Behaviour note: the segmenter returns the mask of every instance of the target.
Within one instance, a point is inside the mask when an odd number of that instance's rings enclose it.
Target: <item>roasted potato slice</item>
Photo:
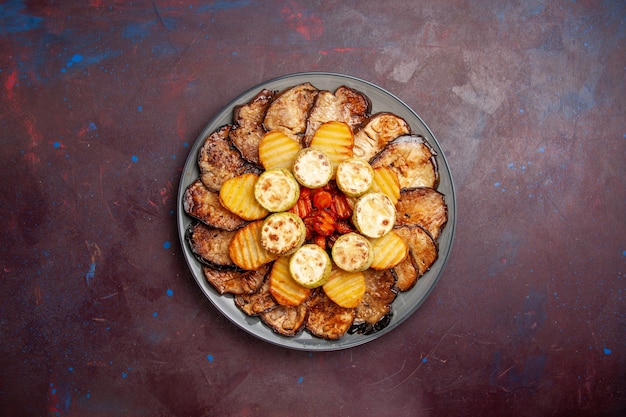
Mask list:
[[[296,336],[304,327],[305,321],[307,317],[307,309],[304,304],[296,306],[285,306],[279,305],[269,310],[260,313],[259,315],[262,321],[276,333],[285,336]]]
[[[393,229],[390,232],[378,238],[371,240],[374,255],[370,268],[377,270],[386,270],[394,267],[404,260],[407,257],[409,249],[407,242],[397,233]]]
[[[259,203],[255,197],[255,188],[257,181],[260,176],[252,173],[248,173],[226,180],[219,191],[219,199],[222,205],[230,211],[243,219],[251,221],[261,219],[267,216],[270,213]]]
[[[219,191],[223,183],[229,179],[248,172],[259,173],[259,169],[252,164],[243,159],[240,152],[236,149],[228,137],[231,129],[231,125],[226,125],[221,127],[207,137],[199,151],[198,158],[198,165],[202,182],[210,189],[215,191]]]
[[[258,165],[260,164],[259,155],[259,144],[265,133],[263,122],[266,112],[270,104],[275,92],[263,88],[249,103],[235,107],[233,114],[234,125],[230,131],[229,136],[232,142],[246,160]]]
[[[236,233],[235,231],[228,231],[220,229],[212,228],[200,222],[190,225],[186,232],[186,238],[191,250],[199,261],[204,264],[219,268],[227,268],[234,269],[236,266],[228,255],[228,248]]]
[[[350,333],[370,334],[375,332],[381,330],[389,324],[392,315],[391,310],[392,303],[396,297],[397,293],[394,287],[395,283],[395,278],[390,270],[380,271],[375,271],[371,269],[363,272],[365,280],[365,292],[361,301],[356,307],[356,315]]]
[[[435,152],[422,136],[416,135],[408,135],[399,137],[389,144],[378,154],[372,159],[372,165],[374,168],[386,166],[393,168],[397,175],[401,189],[424,187],[436,188],[439,179]]]
[[[315,133],[311,141],[310,147],[319,149],[328,156],[334,171],[340,162],[353,156],[354,137],[351,129],[346,123],[342,122],[331,121],[322,124]]]
[[[205,265],[203,268],[204,275],[208,282],[216,289],[219,294],[251,294],[257,291],[261,286],[269,270],[269,266],[263,266],[254,271],[226,270],[220,269]]]
[[[306,121],[310,110],[318,93],[318,89],[310,83],[302,83],[281,92],[271,103],[265,115],[263,124],[267,131],[276,130],[282,131],[291,137],[296,137],[306,131]]]
[[[239,267],[245,270],[254,270],[278,258],[278,255],[273,254],[264,249],[261,240],[261,232],[263,224],[263,220],[259,220],[248,224],[237,231],[228,246],[227,251],[232,262]]]
[[[428,232],[418,225],[405,226],[395,227],[393,231],[403,238],[407,243],[409,247],[409,255],[406,260],[395,268],[397,275],[397,281],[396,285],[400,291],[406,291],[414,286],[415,282],[425,273],[429,270],[438,257],[438,248],[436,242]],[[404,264],[409,261],[410,265]]]
[[[371,191],[376,192],[380,192],[387,195],[395,206],[399,200],[400,192],[400,184],[396,172],[391,167],[383,166],[374,168],[374,174]]]
[[[336,89],[334,93],[324,90],[319,92],[316,98],[313,106],[307,119],[307,126],[303,142],[304,146],[309,146],[313,136],[321,124],[331,121],[339,121],[344,122],[350,126],[353,131],[366,119],[371,107],[371,102],[367,96],[355,90],[345,86],[341,86]]]
[[[337,340],[344,336],[351,326],[354,320],[355,314],[355,309],[342,307],[333,302],[325,293],[321,288],[313,291],[310,297],[306,300],[305,304],[308,309],[308,315],[305,325],[307,330],[316,337],[329,340]]]
[[[365,277],[361,271],[351,272],[346,271],[339,268],[334,268],[329,279],[322,287],[325,293],[333,302],[342,307],[347,308],[354,308],[360,303],[365,293],[366,288],[365,283]]]
[[[276,302],[269,291],[269,279],[267,275],[261,286],[254,293],[248,294],[239,294],[235,295],[234,300],[236,306],[247,315],[252,316],[256,316],[261,313],[269,310],[277,306]]]
[[[186,213],[209,226],[231,231],[240,228],[248,222],[236,215],[222,205],[219,199],[219,193],[208,188],[202,181],[198,179],[189,185],[185,191],[183,198],[183,206]]]
[[[400,198],[396,206],[396,225],[418,225],[422,227],[436,240],[447,223],[447,208],[444,195],[434,189],[425,187],[406,190],[402,190]]]
[[[270,292],[278,304],[286,306],[294,306],[302,304],[310,294],[311,290],[300,285],[292,278],[289,268],[289,256],[282,256],[274,262],[269,276]]]
[[[266,133],[260,141],[258,145],[258,151],[260,163],[266,170],[273,169],[278,169],[282,168],[291,170],[293,164],[297,153],[300,151],[301,147],[298,141],[285,135],[282,131],[277,130],[273,130]]]
[[[382,112],[374,115],[367,119],[360,128],[354,135],[354,156],[369,161],[384,148],[386,144],[399,136],[410,133],[410,126],[404,119],[392,113]]]

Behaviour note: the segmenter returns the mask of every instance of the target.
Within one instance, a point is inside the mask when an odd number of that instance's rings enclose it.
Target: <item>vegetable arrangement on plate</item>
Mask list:
[[[258,317],[278,335],[293,336],[305,331],[319,338],[337,341],[348,332],[368,334],[383,329],[393,312],[392,306],[398,292],[409,291],[438,258],[437,240],[447,221],[446,197],[437,191],[439,177],[435,151],[421,135],[413,135],[406,120],[390,112],[370,114],[371,104],[367,96],[346,86],[339,87],[334,92],[318,89],[310,83],[302,83],[278,92],[263,89],[249,102],[235,108],[232,123],[219,128],[207,136],[198,154],[200,177],[186,188],[183,198],[184,213],[197,220],[187,228],[186,239],[192,252],[201,263],[205,278],[219,294],[232,294],[236,305],[245,314]]]

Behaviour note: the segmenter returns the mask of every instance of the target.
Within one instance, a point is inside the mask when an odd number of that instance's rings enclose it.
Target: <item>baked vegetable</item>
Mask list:
[[[185,191],[183,198],[183,203],[184,211],[189,215],[212,227],[232,231],[241,228],[247,221],[236,215],[222,205],[219,199],[219,193],[206,187],[202,181],[198,179],[189,185]]]
[[[354,156],[352,151],[354,144],[354,140],[352,131],[346,123],[334,121],[322,123],[315,133],[310,143],[310,147],[319,149],[327,155],[331,162],[334,171],[339,163],[343,160]]]
[[[263,172],[258,178],[254,186],[254,197],[258,203],[269,212],[279,212],[289,210],[298,200],[300,189],[298,183],[290,172],[285,169],[271,169]]]
[[[328,297],[339,306],[347,308],[354,308],[360,303],[365,293],[365,279],[363,273],[360,271],[349,272],[338,268],[334,268],[327,282],[324,284],[323,289]]]
[[[279,305],[271,309],[260,313],[259,316],[264,323],[274,331],[274,332],[283,336],[294,336],[300,332],[304,327],[305,321],[307,317],[307,309],[304,304],[296,306],[285,306]]]
[[[329,340],[337,340],[344,336],[352,324],[355,316],[355,309],[342,307],[333,302],[325,293],[322,289],[316,289],[306,301],[305,304],[308,310],[308,315],[305,324],[307,330],[312,334],[317,337]]]
[[[292,277],[289,268],[290,257],[286,256],[282,256],[274,262],[269,276],[269,281],[270,285],[269,290],[276,302],[281,305],[294,306],[302,304],[310,294],[311,290],[300,285]]]
[[[277,306],[276,302],[273,298],[269,290],[269,279],[267,275],[261,286],[255,292],[248,294],[239,294],[235,295],[234,300],[236,306],[247,315],[251,316],[255,316],[265,311],[267,311]]]
[[[373,258],[370,268],[377,270],[386,270],[394,267],[404,260],[407,257],[409,249],[407,242],[397,233],[393,229],[390,232],[378,238],[372,240],[371,243],[373,251]]]
[[[278,255],[268,252],[261,243],[261,232],[263,225],[263,220],[258,220],[247,225],[237,231],[232,240],[228,246],[228,253],[233,263],[244,270],[254,270],[276,259]]]
[[[428,232],[421,227],[416,225],[407,226],[395,227],[393,231],[403,238],[407,243],[409,247],[409,256],[400,264],[395,268],[397,276],[397,281],[396,286],[402,291],[406,291],[411,288],[420,277],[429,270],[438,257],[438,248],[436,242]],[[411,265],[401,265],[407,262]]]
[[[371,269],[363,272],[365,283],[365,292],[361,302],[355,307],[356,313],[351,332],[355,333],[370,334],[380,330],[387,326],[392,316],[391,307],[392,303],[398,294],[394,288],[395,278],[390,270],[376,271]]]
[[[219,269],[206,265],[202,267],[205,278],[214,287],[219,294],[251,294],[257,291],[262,286],[270,267],[264,266],[252,271],[228,270]]]
[[[259,177],[255,174],[251,173],[247,173],[227,180],[222,186],[219,192],[219,199],[222,205],[230,211],[243,219],[251,221],[261,219],[268,215],[268,210],[258,203],[255,197],[254,189]]]
[[[374,258],[374,252],[370,241],[362,235],[355,233],[348,233],[340,235],[334,243],[331,250],[332,258],[337,267],[345,271],[352,272],[362,271],[369,268]]]
[[[422,136],[418,135],[406,135],[397,138],[387,145],[372,161],[372,167],[391,167],[397,174],[401,189],[421,187],[436,187],[438,183],[438,170],[436,165],[435,152]]]
[[[289,137],[279,130],[273,130],[266,133],[260,141],[258,147],[258,151],[260,163],[266,170],[280,168],[291,169],[296,155],[301,149],[299,142]]]
[[[336,172],[336,182],[339,189],[348,196],[355,197],[362,195],[370,189],[372,185],[374,176],[374,172],[369,163],[361,159],[352,157],[353,158],[344,159],[338,164]]]
[[[394,114],[386,112],[382,112],[374,115],[364,122],[361,128],[355,133],[354,142],[354,156],[370,161],[389,142],[399,136],[410,133],[410,127],[404,119]]]
[[[399,199],[400,193],[400,186],[397,174],[392,168],[385,166],[380,166],[373,168],[374,173],[371,191],[376,192],[380,192],[388,196],[394,205],[396,205]]]
[[[198,165],[202,182],[210,189],[215,191],[219,191],[223,183],[229,179],[247,173],[259,173],[258,168],[244,159],[241,154],[233,145],[229,138],[230,125],[226,125],[221,127],[207,137],[199,151],[198,158]]]
[[[236,232],[213,228],[199,222],[190,226],[186,232],[186,239],[192,252],[201,263],[219,268],[235,268],[236,266],[228,255],[228,247],[235,236]]]
[[[396,213],[394,205],[389,198],[385,194],[372,192],[362,196],[356,201],[352,217],[353,223],[360,233],[371,238],[378,238],[389,232],[394,226],[396,219]]]
[[[323,285],[329,278],[332,266],[331,260],[325,250],[314,244],[305,244],[298,249],[290,258],[289,268],[292,278],[300,285],[306,288],[315,288]]]
[[[424,228],[435,240],[439,237],[442,229],[444,228],[447,222],[447,204],[446,206],[444,195],[432,188],[416,188],[403,191],[397,205],[397,215],[396,220],[398,225],[418,225]]]
[[[306,236],[306,228],[301,218],[294,214],[289,212],[275,213],[267,217],[263,222],[261,233],[261,245],[269,252],[280,256],[290,254],[294,252],[304,243]]]
[[[319,188],[324,186],[329,182],[333,175],[333,167],[330,159],[322,150],[310,147],[300,150],[294,159],[292,172],[294,176],[301,185],[308,188],[313,189]]]
[[[297,138],[297,136],[305,132],[307,117],[317,95],[319,90],[310,83],[303,83],[284,90],[277,96],[274,99],[267,110],[263,124],[268,131],[273,130],[278,130],[282,131],[292,138]]]
[[[259,154],[259,144],[265,133],[263,125],[263,121],[267,110],[275,93],[267,89],[263,89],[248,103],[235,107],[233,113],[234,124],[229,134],[229,137],[236,148],[240,151],[243,158],[255,164],[260,165]]]

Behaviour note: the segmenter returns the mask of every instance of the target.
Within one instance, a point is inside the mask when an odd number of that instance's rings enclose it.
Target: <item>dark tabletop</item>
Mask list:
[[[8,0],[0,3],[1,189],[0,415],[7,416],[506,416],[618,416],[626,409],[626,110],[626,9],[622,1],[347,1],[242,1],[65,2]],[[375,83],[398,97],[422,117],[444,150],[456,188],[457,216],[453,250],[433,292],[415,313],[386,335],[354,348],[328,352],[290,350],[258,339],[227,320],[203,294],[188,268],[179,238],[176,215],[181,174],[190,150],[206,123],[237,95],[267,80],[304,70],[343,73]]]

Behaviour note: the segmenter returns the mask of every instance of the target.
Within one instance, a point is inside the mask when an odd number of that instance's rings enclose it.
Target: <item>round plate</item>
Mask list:
[[[183,170],[178,192],[177,216],[179,236],[185,257],[193,276],[203,292],[216,308],[237,326],[264,341],[292,349],[312,351],[329,351],[349,348],[369,342],[382,336],[392,330],[414,313],[430,294],[442,273],[451,249],[455,227],[456,211],[454,188],[449,168],[441,147],[430,130],[419,116],[398,98],[381,88],[369,82],[349,76],[331,73],[307,72],[283,76],[263,83],[254,87],[242,94],[225,107],[208,123],[198,137],[191,149]],[[232,295],[219,295],[204,277],[201,265],[191,251],[185,239],[185,231],[193,221],[184,211],[182,202],[185,189],[200,176],[197,164],[198,153],[206,137],[219,127],[233,122],[232,118],[234,106],[249,102],[260,90],[265,89],[280,91],[305,82],[309,82],[319,89],[333,91],[343,85],[364,93],[371,99],[373,113],[384,111],[392,112],[406,120],[411,127],[413,133],[423,135],[436,151],[439,168],[440,180],[438,190],[445,195],[445,200],[448,207],[448,221],[438,240],[439,252],[438,258],[429,271],[422,276],[411,290],[398,294],[392,305],[392,318],[387,327],[373,334],[347,334],[338,341],[329,341],[317,338],[304,331],[294,337],[287,337],[276,334],[256,317],[248,316],[236,307]]]

